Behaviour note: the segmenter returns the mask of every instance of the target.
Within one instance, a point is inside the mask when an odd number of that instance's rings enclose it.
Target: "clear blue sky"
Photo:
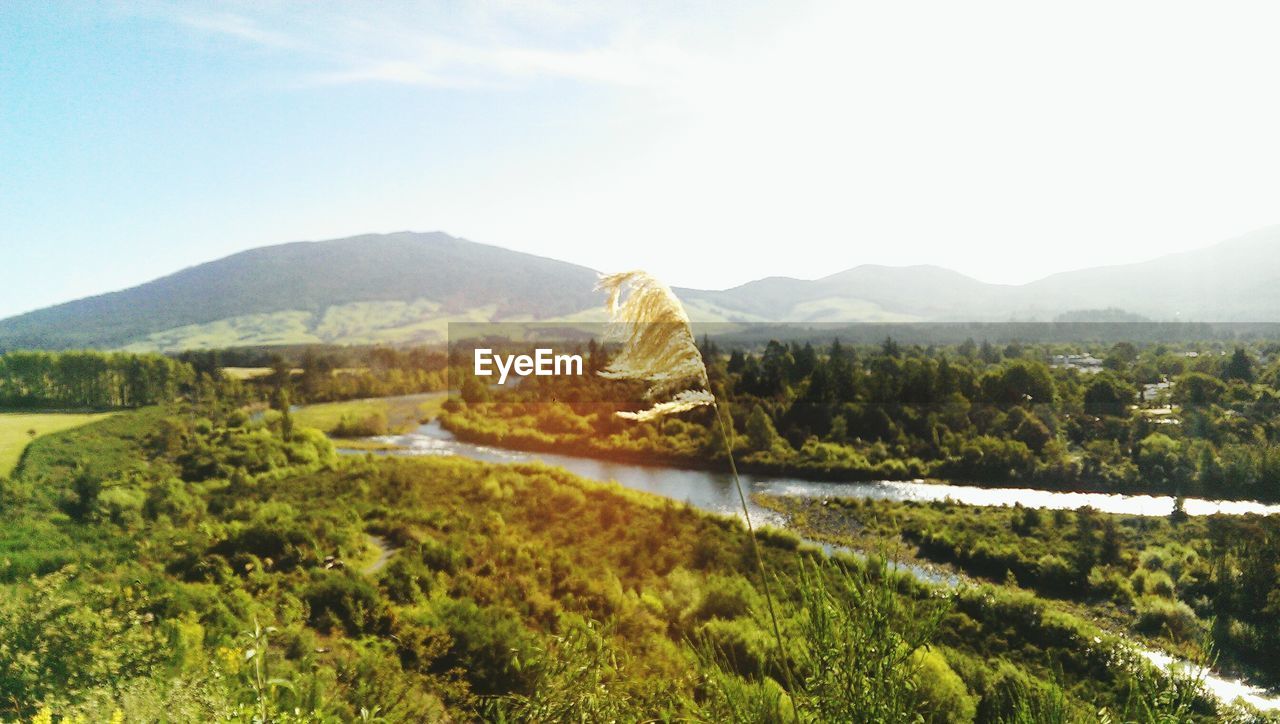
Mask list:
[[[222,3],[90,3],[4,2],[0,12],[0,316],[134,284],[248,247],[377,231],[435,230],[607,269],[646,267],[676,285],[720,287],[771,274],[815,277],[861,263],[939,263],[990,281],[1022,282],[1053,271],[1149,258],[1164,251],[1196,248],[1280,219],[1280,101],[1274,91],[1280,60],[1276,9],[1268,4],[1079,3],[1055,8],[1016,2],[867,3],[809,0],[801,2]]]

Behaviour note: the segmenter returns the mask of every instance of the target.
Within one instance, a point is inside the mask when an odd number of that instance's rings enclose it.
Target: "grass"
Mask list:
[[[0,413],[0,478],[9,476],[18,463],[28,444],[40,436],[76,427],[108,417],[114,413]]]
[[[220,370],[227,378],[243,381],[264,377],[271,374],[273,370],[269,367],[224,367]]]
[[[333,431],[344,419],[357,420],[379,415],[385,415],[389,433],[402,433],[410,431],[424,420],[436,417],[448,393],[440,392],[316,404],[302,407],[293,414],[297,424],[318,429],[327,433]]]

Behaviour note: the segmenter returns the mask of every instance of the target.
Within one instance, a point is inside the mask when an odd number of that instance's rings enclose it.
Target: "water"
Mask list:
[[[1280,710],[1280,697],[1262,688],[1249,685],[1240,680],[1224,678],[1201,666],[1177,659],[1162,652],[1139,648],[1138,651],[1141,656],[1158,667],[1200,679],[1205,689],[1222,701],[1230,702],[1242,700],[1263,711]]]
[[[527,452],[463,442],[433,420],[413,433],[375,438],[401,447],[389,454],[446,456],[454,455],[492,463],[542,462],[590,479],[617,482],[626,487],[684,501],[698,508],[722,514],[739,515],[742,508],[729,473],[614,462],[542,452]],[[1087,505],[1104,512],[1149,516],[1169,515],[1174,509],[1174,499],[1168,496],[1128,495],[1053,492],[1026,488],[993,488],[894,481],[837,483],[744,474],[740,478],[752,493],[818,497],[859,497],[895,500],[950,501],[981,506],[1008,506],[1017,503],[1031,508],[1074,509]],[[1158,651],[1135,647],[1139,654],[1159,667],[1201,675],[1206,690],[1227,703],[1239,698],[1262,710],[1280,710],[1280,696],[1238,680],[1223,677]],[[1184,510],[1189,515],[1258,513],[1267,515],[1280,513],[1280,506],[1247,501],[1184,500]],[[928,582],[956,586],[962,578],[933,568],[902,563],[897,566]],[[753,521],[785,527],[785,520],[774,512],[747,501]],[[819,543],[829,553],[848,548]]]
[[[1059,492],[1022,488],[932,484],[919,481],[819,482],[790,477],[741,474],[741,480],[751,493],[827,498],[842,497],[926,501],[949,501],[978,506],[1010,506],[1017,503],[1027,507],[1073,510],[1088,505],[1102,512],[1146,516],[1166,516],[1173,512],[1176,500],[1170,496]],[[709,511],[734,514],[741,506],[728,471],[689,470],[615,462],[541,452],[523,452],[462,442],[434,421],[409,434],[378,438],[405,448],[404,453],[418,455],[457,455],[492,462],[522,462],[538,460],[595,480],[614,480],[627,487],[682,500]],[[1280,504],[1187,498],[1183,508],[1188,515],[1257,513],[1265,515],[1280,514]],[[767,522],[779,523],[778,516],[753,506],[751,512]]]

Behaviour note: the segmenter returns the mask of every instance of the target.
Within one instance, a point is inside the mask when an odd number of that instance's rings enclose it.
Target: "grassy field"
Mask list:
[[[0,478],[7,477],[18,463],[25,448],[34,439],[39,436],[72,428],[109,416],[112,413],[0,413]]]
[[[357,420],[385,414],[388,433],[401,433],[411,431],[423,420],[435,417],[446,398],[446,393],[438,392],[392,397],[367,399],[309,405],[301,408],[293,414],[297,424],[318,429],[327,433],[333,431],[344,419]]]
[[[273,370],[269,367],[224,367],[220,370],[226,377],[242,381],[249,380],[270,375]]]

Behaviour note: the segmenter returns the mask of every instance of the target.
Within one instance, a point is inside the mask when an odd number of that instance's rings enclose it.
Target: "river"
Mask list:
[[[541,452],[528,452],[462,442],[433,420],[412,433],[375,438],[398,447],[386,453],[400,455],[459,456],[492,463],[540,462],[563,468],[582,477],[603,481],[615,481],[623,486],[679,500],[711,512],[738,515],[742,509],[729,473],[612,462],[589,458]],[[1174,499],[1164,496],[1053,492],[1026,488],[994,488],[914,482],[816,482],[797,478],[742,474],[741,479],[751,493],[819,497],[854,497],[926,501],[949,500],[964,504],[992,506],[1020,504],[1031,508],[1074,509],[1087,505],[1104,512],[1148,516],[1166,516],[1174,510]],[[1263,710],[1280,710],[1280,695],[1182,662],[1163,653],[1138,647],[1139,654],[1165,669],[1181,669],[1203,677],[1205,689],[1226,702],[1240,698]],[[1225,501],[1185,498],[1184,509],[1188,515],[1231,514],[1280,514],[1280,505],[1243,501]],[[903,564],[899,567],[933,583],[952,586],[962,579],[930,567]],[[753,522],[786,526],[780,515],[749,502]],[[837,547],[822,545],[829,553]]]

